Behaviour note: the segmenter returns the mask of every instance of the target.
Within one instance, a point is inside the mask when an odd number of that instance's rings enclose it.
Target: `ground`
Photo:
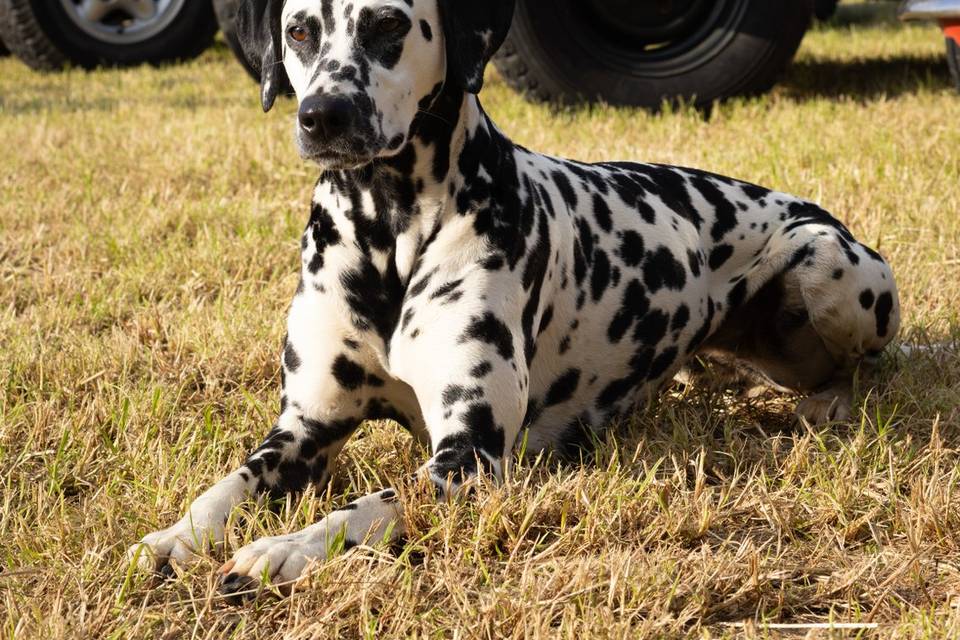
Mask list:
[[[960,97],[951,89],[937,29],[841,21],[810,32],[795,64],[774,94],[717,107],[707,118],[684,108],[657,115],[603,107],[558,113],[523,101],[492,75],[482,100],[505,132],[527,147],[586,160],[639,159],[705,168],[818,200],[891,260],[898,278],[904,311],[903,343],[947,343],[932,353],[886,358],[878,380],[861,380],[855,421],[814,429],[790,423],[790,399],[741,400],[728,393],[673,388],[658,405],[622,425],[582,467],[525,457],[502,486],[481,491],[475,501],[437,506],[404,479],[427,457],[393,424],[369,422],[347,448],[333,489],[276,506],[246,505],[235,513],[236,535],[225,550],[163,583],[127,570],[122,553],[143,534],[174,522],[191,498],[243,459],[277,414],[283,314],[297,284],[298,240],[316,170],[298,160],[291,139],[291,103],[264,117],[254,87],[222,46],[193,63],[167,68],[37,75],[11,59],[0,61],[0,572],[0,638],[600,637],[777,635],[767,624],[856,623],[864,636],[937,637],[960,633],[960,367],[956,348],[960,332]],[[409,513],[410,539],[402,550],[360,547],[325,564],[290,598],[231,608],[217,596],[212,573],[229,551],[260,535],[295,530],[357,494],[398,482]]]

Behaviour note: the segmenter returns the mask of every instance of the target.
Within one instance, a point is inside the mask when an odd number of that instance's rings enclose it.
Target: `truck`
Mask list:
[[[791,61],[814,18],[827,19],[837,7],[837,0],[518,0],[512,30],[494,62],[505,82],[532,100],[564,104],[595,101],[656,109],[667,103],[683,103],[703,107],[732,97],[761,94],[771,88]],[[0,41],[26,64],[40,71],[54,71],[69,67],[124,66],[144,63],[163,64],[194,57],[211,45],[218,28],[243,63],[234,27],[237,8],[242,0],[0,0]],[[946,38],[948,64],[960,89],[960,0],[904,0],[899,11],[903,20],[937,20],[942,27]]]

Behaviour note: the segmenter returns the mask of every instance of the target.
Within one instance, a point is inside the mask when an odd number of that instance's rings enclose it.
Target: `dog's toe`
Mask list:
[[[176,578],[176,570],[170,562],[167,562],[161,566],[157,572],[160,578],[164,580],[171,580]]]
[[[198,554],[221,545],[223,536],[223,526],[218,524],[214,526],[181,521],[166,529],[147,534],[137,543],[127,550],[127,561],[134,564],[143,572],[157,574],[164,579],[170,579],[176,576],[176,569],[190,566],[198,561]]]
[[[230,573],[222,578],[218,589],[220,594],[224,596],[224,600],[229,604],[237,606],[253,601],[262,593],[262,584],[257,580],[247,575],[243,575],[238,573]]]
[[[804,398],[797,404],[796,415],[800,418],[805,419],[812,427],[832,422],[841,422],[849,420],[852,414],[851,407],[851,400],[846,393],[834,391],[828,391]]]

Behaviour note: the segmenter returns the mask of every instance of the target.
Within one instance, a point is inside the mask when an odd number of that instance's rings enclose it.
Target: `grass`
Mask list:
[[[41,76],[8,59],[0,62],[0,537],[0,638],[152,638],[773,636],[788,632],[768,624],[857,623],[859,631],[809,631],[817,637],[942,637],[960,634],[960,372],[956,346],[960,333],[960,97],[951,90],[938,32],[929,26],[898,28],[883,20],[821,27],[810,33],[791,72],[771,96],[718,106],[708,119],[683,109],[657,115],[602,107],[559,113],[523,101],[492,77],[483,103],[509,135],[531,148],[588,160],[630,158],[698,166],[817,199],[888,256],[898,276],[905,317],[902,341],[951,343],[943,353],[891,359],[876,386],[860,385],[858,420],[817,430],[792,426],[783,400],[744,402],[714,391],[675,392],[619,429],[583,468],[525,460],[503,486],[482,491],[475,502],[437,506],[402,484],[411,540],[399,554],[361,547],[324,564],[292,598],[231,609],[216,596],[212,557],[163,585],[127,571],[122,552],[143,533],[174,522],[188,502],[256,446],[276,412],[283,313],[296,285],[297,244],[315,171],[298,160],[290,141],[290,103],[266,117],[259,113],[255,89],[222,47],[184,66]],[[425,458],[393,424],[368,424],[347,448],[332,491],[291,501],[274,513],[252,504],[240,509],[230,550],[258,536],[300,528],[350,496],[406,478]]]

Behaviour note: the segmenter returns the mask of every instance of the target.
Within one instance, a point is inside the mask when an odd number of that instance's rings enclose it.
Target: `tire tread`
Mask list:
[[[768,91],[783,74],[796,52],[813,16],[813,0],[784,0],[782,12],[784,18],[779,39],[757,47],[753,57],[754,61],[746,72],[739,68],[725,74],[730,78],[715,95],[702,98],[698,96],[691,101],[699,108],[709,107],[715,100],[722,100],[736,96],[752,96]],[[517,29],[513,29],[494,60],[496,68],[509,86],[534,101],[566,104],[597,100],[595,96],[585,98],[577,93],[576,78],[560,77],[549,65],[550,52],[536,43],[520,42]],[[630,105],[656,110],[661,106],[663,99],[677,101],[671,96],[638,96]],[[729,70],[730,65],[715,61],[720,73]],[[525,56],[520,52],[525,49],[535,49],[536,56]],[[761,3],[769,0],[754,0]],[[542,55],[542,60],[535,59]]]
[[[18,58],[31,68],[40,71],[59,71],[72,64],[86,68],[101,66],[128,66],[145,63],[156,64],[196,57],[212,44],[217,28],[211,5],[187,5],[195,19],[178,16],[175,28],[167,29],[137,45],[116,46],[113,53],[109,49],[110,45],[103,45],[98,54],[92,47],[88,50],[54,36],[57,31],[49,24],[46,29],[35,7],[39,0],[0,0],[0,38]]]
[[[64,68],[68,63],[68,59],[53,43],[44,32],[36,18],[28,0],[0,0],[0,37],[14,55],[31,68],[40,71],[56,71]]]

